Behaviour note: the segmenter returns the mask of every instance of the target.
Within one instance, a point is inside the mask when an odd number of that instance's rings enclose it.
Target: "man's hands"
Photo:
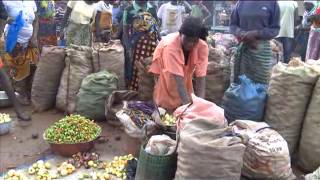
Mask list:
[[[243,42],[247,44],[252,48],[256,49],[258,44],[257,42],[258,38],[258,31],[254,30],[253,31],[249,31],[241,34],[240,39]]]

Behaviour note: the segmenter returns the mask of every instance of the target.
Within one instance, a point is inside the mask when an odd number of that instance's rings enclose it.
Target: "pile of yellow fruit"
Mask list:
[[[34,179],[39,180],[48,180],[57,179],[58,177],[59,176],[55,173],[51,172],[48,171],[51,169],[51,164],[48,162],[45,163],[44,161],[40,160],[39,160],[31,166],[28,170],[28,174],[30,175],[34,175],[37,177]]]
[[[14,170],[9,170],[7,174],[4,176],[4,180],[27,180],[27,178],[20,172],[18,172]]]
[[[57,168],[59,169],[57,169],[61,176],[66,176],[71,174],[75,171],[75,167],[73,165],[66,162],[64,162]]]
[[[122,156],[117,157],[119,156],[114,157],[113,161],[107,164],[106,169],[105,169],[107,174],[111,174],[117,177],[122,179],[126,179],[126,169],[125,169],[127,165],[128,161],[134,159],[133,155],[129,154],[130,155]],[[107,179],[101,179],[104,180],[109,180]]]

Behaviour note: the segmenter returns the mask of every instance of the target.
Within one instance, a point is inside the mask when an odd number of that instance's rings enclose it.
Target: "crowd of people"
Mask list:
[[[172,110],[191,101],[190,95],[194,91],[198,97],[205,97],[205,78],[207,71],[209,49],[206,40],[208,33],[206,23],[212,14],[202,1],[194,1],[190,3],[186,1],[149,1],[145,0],[133,1],[103,0],[104,1],[82,0],[77,1],[47,0],[10,1],[0,0],[1,12],[1,33],[4,32],[5,48],[6,53],[0,61],[0,75],[1,85],[13,103],[19,119],[27,121],[30,117],[22,109],[20,104],[30,104],[30,93],[32,80],[42,47],[48,45],[70,46],[72,44],[80,46],[92,46],[93,42],[107,42],[113,39],[120,39],[125,49],[125,77],[127,89],[137,90],[139,86],[139,76],[137,64],[140,60],[153,56],[150,72],[154,74],[156,82],[154,94],[154,101],[160,106]],[[300,46],[299,53],[303,59],[313,59],[318,60],[320,56],[320,3],[316,1],[304,0],[305,12],[300,26],[297,10],[298,6],[296,1],[239,1],[235,4],[230,19],[230,32],[237,37],[240,42],[235,65],[235,82],[239,74],[245,74],[255,82],[267,84],[269,80],[271,71],[271,58],[272,54],[270,40],[275,38],[282,43],[284,51],[284,62],[287,63],[290,59],[294,50]],[[13,81],[14,89],[3,65],[4,61],[8,66],[10,75]],[[14,91],[19,93],[19,102],[16,97]]]

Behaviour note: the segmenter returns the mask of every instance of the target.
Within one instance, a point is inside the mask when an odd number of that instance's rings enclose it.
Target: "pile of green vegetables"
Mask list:
[[[66,116],[66,117],[53,124],[52,126],[45,130],[44,139],[50,143],[63,144],[69,144],[82,143],[91,141],[95,139],[100,135],[101,131],[101,127],[91,120],[79,115],[69,115],[71,116]]]

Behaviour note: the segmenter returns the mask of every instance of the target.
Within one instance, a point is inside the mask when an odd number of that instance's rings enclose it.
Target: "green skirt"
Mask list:
[[[253,49],[251,48],[247,45],[243,43],[239,44],[238,50],[235,61],[234,72],[235,74],[234,79],[235,77],[235,82],[238,82],[238,76],[244,74],[249,78],[255,82],[257,83],[268,84],[271,74],[272,65],[271,62],[272,56],[272,52],[271,48],[270,41],[259,41],[257,49]]]
[[[69,22],[67,30],[67,35],[66,40],[67,46],[70,46],[72,44],[80,46],[91,46],[92,44],[92,32],[91,25],[89,24],[78,24],[71,22]]]

